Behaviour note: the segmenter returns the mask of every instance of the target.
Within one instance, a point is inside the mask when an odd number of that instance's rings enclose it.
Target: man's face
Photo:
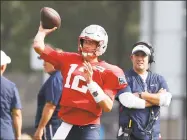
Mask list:
[[[132,55],[131,54],[131,59],[133,64],[133,68],[138,71],[144,71],[148,69],[148,64],[149,58],[144,52],[140,51],[137,52]]]
[[[86,40],[86,38],[83,42],[82,51],[83,53],[87,53],[89,54],[85,57],[93,58],[91,57],[96,57],[95,54],[95,52],[98,46],[98,42],[97,42],[93,40]]]
[[[44,69],[45,72],[48,73],[55,71],[54,66],[53,65],[49,63],[44,61],[43,65]]]

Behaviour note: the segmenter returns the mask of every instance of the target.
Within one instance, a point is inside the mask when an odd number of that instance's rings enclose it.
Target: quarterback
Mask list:
[[[102,55],[106,51],[108,42],[108,37],[107,33],[104,28],[98,25],[90,25],[85,28],[81,33],[78,39],[78,53],[68,52],[62,52],[60,53],[55,50],[54,49],[44,45],[44,40],[47,35],[52,32],[56,30],[56,26],[52,29],[44,29],[40,23],[38,31],[35,37],[32,45],[34,49],[40,56],[44,60],[54,65],[55,69],[60,70],[64,78],[63,87],[63,92],[60,103],[61,107],[58,116],[64,121],[61,125],[54,136],[54,139],[64,139],[69,140],[73,139],[80,140],[94,139],[95,140],[100,138],[99,130],[100,126],[100,118],[102,114],[102,111],[109,112],[111,111],[113,104],[114,98],[117,92],[126,88],[127,84],[123,71],[118,67],[101,60],[98,57]]]

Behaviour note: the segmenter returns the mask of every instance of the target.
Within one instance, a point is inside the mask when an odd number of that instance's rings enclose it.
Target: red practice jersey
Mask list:
[[[61,53],[57,52],[51,48],[46,47],[44,52],[42,53],[41,58],[49,62],[54,65],[56,69],[61,70],[62,75],[64,80],[63,83],[63,88],[62,95],[60,103],[61,107],[59,113],[59,117],[64,121],[71,124],[77,125],[100,124],[100,117],[102,113],[102,109],[95,101],[88,89],[86,81],[83,75],[84,70],[83,59],[82,55],[75,53],[63,52]],[[114,100],[115,94],[121,89],[125,88],[127,85],[123,71],[118,67],[114,65],[109,64],[104,61],[99,61],[101,62],[91,63],[93,70],[93,79],[104,91],[112,100]]]

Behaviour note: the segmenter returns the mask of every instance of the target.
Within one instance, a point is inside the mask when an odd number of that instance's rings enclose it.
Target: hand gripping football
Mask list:
[[[43,28],[48,29],[52,29],[54,27],[60,28],[61,24],[61,18],[57,11],[56,11],[53,9],[49,7],[43,7],[40,12],[40,18]]]

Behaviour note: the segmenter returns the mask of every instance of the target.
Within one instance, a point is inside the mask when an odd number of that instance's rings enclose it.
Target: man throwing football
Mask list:
[[[54,65],[55,69],[60,70],[64,78],[63,92],[60,104],[61,106],[58,116],[64,121],[59,128],[54,136],[54,139],[79,140],[84,140],[91,139],[95,140],[100,138],[99,130],[100,126],[100,118],[102,114],[102,111],[109,112],[111,111],[113,105],[113,101],[115,96],[118,91],[126,88],[127,84],[124,75],[123,71],[118,67],[105,62],[98,59],[98,56],[100,56],[106,51],[108,42],[108,36],[104,28],[98,25],[90,25],[85,28],[81,33],[78,39],[78,53],[66,52],[62,52],[60,53],[53,49],[44,45],[44,38],[50,33],[56,30],[58,28],[48,29],[44,29],[40,23],[39,29],[34,39],[33,47],[38,54],[40,54],[40,57],[46,61]]]

